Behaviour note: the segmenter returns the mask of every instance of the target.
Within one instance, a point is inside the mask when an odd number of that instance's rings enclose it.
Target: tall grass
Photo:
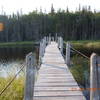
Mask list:
[[[0,100],[23,100],[24,88],[24,78],[25,77],[21,76],[17,78],[16,78],[7,90],[0,96]],[[0,78],[0,91],[3,89],[12,78],[13,76],[12,77]]]
[[[89,73],[90,69],[89,64],[89,60],[78,55],[76,55],[71,58],[72,63],[70,69],[77,82],[81,85],[85,87],[88,83],[89,85]]]

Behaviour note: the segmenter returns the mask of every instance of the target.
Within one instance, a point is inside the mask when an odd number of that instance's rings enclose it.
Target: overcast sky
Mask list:
[[[22,9],[23,13],[27,13],[32,11],[36,9],[36,8],[39,9],[41,8],[39,7],[42,7],[44,11],[45,8],[47,12],[50,11],[51,5],[53,3],[55,9],[57,10],[59,8],[66,9],[67,7],[68,5],[68,7],[71,11],[75,11],[77,7],[78,8],[80,3],[81,7],[82,6],[90,5],[93,11],[95,9],[98,11],[100,11],[100,0],[0,0],[0,14],[2,11],[2,7],[4,11],[8,14],[12,14],[13,12],[15,13],[21,9]]]

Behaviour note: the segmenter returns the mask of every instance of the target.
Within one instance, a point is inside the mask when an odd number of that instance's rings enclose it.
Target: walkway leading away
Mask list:
[[[34,100],[86,100],[84,96],[80,90],[80,89],[77,83],[73,77],[71,73],[68,68],[68,67],[65,63],[63,56],[61,54],[60,50],[58,48],[57,43],[53,42],[51,42],[51,44],[47,46],[45,52],[44,56],[42,60],[42,64],[38,74],[37,80],[35,84],[34,91]]]

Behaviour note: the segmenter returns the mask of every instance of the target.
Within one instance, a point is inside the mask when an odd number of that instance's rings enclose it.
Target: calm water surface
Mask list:
[[[29,46],[31,47],[25,47],[17,48],[19,47],[9,48],[0,48],[0,77],[6,77],[10,75],[13,75],[19,71],[21,66],[24,61],[25,63],[25,57],[28,53],[33,52],[35,53],[36,52],[36,48],[38,47],[33,47]]]

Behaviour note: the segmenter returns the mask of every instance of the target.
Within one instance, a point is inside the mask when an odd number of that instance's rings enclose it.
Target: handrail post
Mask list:
[[[54,37],[52,37],[52,41],[54,41]]]
[[[56,32],[55,38],[55,42],[57,42],[58,38],[57,34]]]
[[[51,34],[49,34],[49,39],[48,43],[51,44]]]
[[[66,47],[66,63],[69,67],[70,65],[70,44],[71,43],[67,42]]]
[[[49,35],[47,38],[47,44],[49,44]]]
[[[42,49],[43,47],[42,52],[42,56],[44,56],[45,48],[45,41],[43,37],[42,44]]]
[[[25,87],[24,96],[24,100],[33,100],[34,92],[34,86],[35,78],[35,74],[36,66],[33,65],[35,65],[35,61],[33,53],[29,53],[26,57],[26,67],[27,65],[26,70],[26,76]]]
[[[48,39],[47,41],[47,37],[45,37],[41,40],[43,41],[40,41],[39,54],[39,65],[41,65],[42,61],[42,57],[44,56],[45,50],[47,43]]]
[[[51,44],[51,36],[49,36],[49,44]]]
[[[46,47],[46,37],[44,37],[44,50]]]
[[[97,64],[98,62],[97,63],[98,59],[98,56],[94,53],[93,53],[90,58],[90,100],[100,100],[100,93],[99,95],[100,91],[100,81],[99,83],[100,79],[99,80],[100,76],[99,78],[100,75],[100,69]]]
[[[39,53],[39,65],[41,65],[41,64],[42,60],[41,62],[42,58],[42,43],[40,41]]]
[[[42,55],[43,57],[44,51],[43,39],[41,41],[41,57]]]
[[[57,40],[58,44],[58,49],[60,46],[60,38],[59,36]]]
[[[58,47],[60,50],[63,55],[63,41],[62,37],[58,37]]]
[[[46,38],[46,45],[48,45],[48,35]]]
[[[60,37],[60,50],[63,55],[63,39],[64,38]]]

